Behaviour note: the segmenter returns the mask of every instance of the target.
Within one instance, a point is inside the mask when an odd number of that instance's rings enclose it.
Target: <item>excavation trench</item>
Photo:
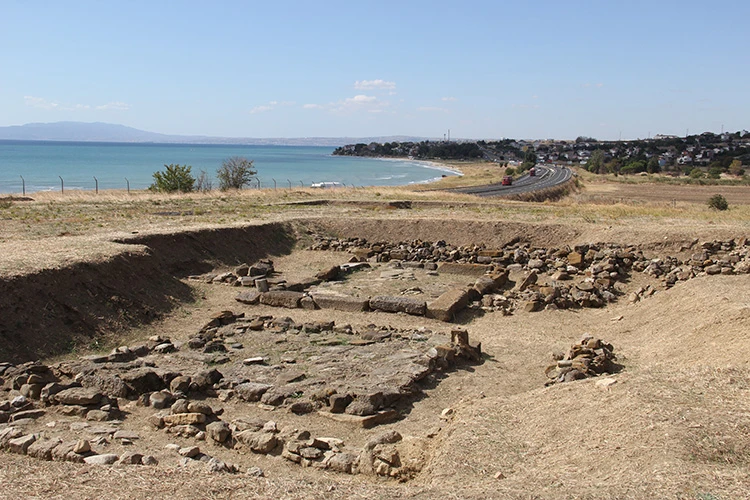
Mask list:
[[[182,278],[218,268],[253,262],[261,258],[291,254],[299,240],[305,240],[311,233],[328,234],[342,238],[359,237],[374,241],[444,240],[456,245],[485,244],[489,247],[501,247],[511,241],[523,241],[540,246],[570,242],[578,236],[578,232],[564,226],[514,223],[415,219],[401,220],[377,219],[302,219],[289,222],[128,237],[116,241],[125,245],[121,254],[101,261],[80,263],[60,269],[48,269],[0,280],[0,361],[21,362],[72,352],[107,340],[111,343],[131,329],[163,318],[181,304],[195,300],[194,291]]]

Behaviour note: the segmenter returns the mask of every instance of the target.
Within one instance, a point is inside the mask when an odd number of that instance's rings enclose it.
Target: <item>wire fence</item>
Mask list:
[[[37,178],[27,180],[24,176],[19,175],[17,180],[12,178],[0,179],[0,194],[7,194],[12,195],[19,194],[23,196],[36,192],[58,192],[63,194],[67,191],[94,191],[97,195],[100,190],[124,190],[128,192],[147,189],[152,185],[137,181],[133,183],[125,176],[120,180],[108,179],[101,181],[94,175],[90,179],[77,176],[66,178],[62,177],[41,179]],[[336,181],[311,182],[308,186],[304,181],[287,179],[277,181],[276,179],[262,179],[254,176],[249,183],[243,186],[244,189],[277,189],[312,188],[330,189],[335,188],[361,188],[365,187]],[[213,183],[209,181],[208,185],[199,186],[193,185],[192,191],[200,192],[213,191]],[[177,191],[183,191],[179,185]]]

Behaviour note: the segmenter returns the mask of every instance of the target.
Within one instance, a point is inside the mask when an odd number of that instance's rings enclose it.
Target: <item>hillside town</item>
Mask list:
[[[499,140],[394,142],[347,145],[336,149],[333,154],[378,157],[410,157],[414,159],[450,159],[457,160],[482,158],[486,160],[515,166],[528,161],[530,156],[535,157],[535,162],[571,165],[582,165],[593,173],[612,173],[671,172],[689,174],[697,168],[696,173],[744,175],[744,166],[750,165],[750,132],[743,130],[738,132],[717,134],[710,132],[682,137],[671,135],[656,135],[652,138],[620,141],[602,141],[588,137],[579,137],[574,140],[525,140],[503,139]]]

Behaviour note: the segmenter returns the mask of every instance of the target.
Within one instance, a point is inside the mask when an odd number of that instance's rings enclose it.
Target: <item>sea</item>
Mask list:
[[[312,146],[220,145],[127,143],[20,141],[0,141],[0,194],[18,194],[45,191],[75,190],[146,189],[153,183],[153,173],[164,169],[167,164],[190,165],[195,178],[204,170],[217,188],[216,172],[226,158],[238,156],[253,160],[257,175],[249,188],[272,188],[309,187],[314,183],[338,183],[348,186],[392,186],[431,182],[445,176],[459,174],[433,163],[410,160],[379,159],[332,155],[334,148]]]

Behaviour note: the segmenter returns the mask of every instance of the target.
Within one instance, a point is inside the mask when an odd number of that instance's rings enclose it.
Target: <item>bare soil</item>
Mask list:
[[[139,433],[161,461],[157,467],[129,466],[101,467],[44,461],[0,452],[0,485],[7,494],[46,498],[134,498],[166,496],[208,498],[669,498],[692,499],[745,498],[750,490],[750,433],[747,421],[750,397],[750,276],[700,276],[633,305],[622,300],[605,308],[475,315],[464,322],[472,339],[482,341],[485,363],[454,371],[424,391],[400,421],[369,430],[348,428],[317,417],[309,418],[232,402],[225,405],[227,413],[247,413],[310,429],[314,435],[336,435],[355,448],[383,430],[394,429],[412,443],[425,462],[421,472],[405,483],[362,475],[354,476],[299,467],[280,458],[233,451],[201,442],[207,452],[244,469],[255,464],[265,470],[266,478],[209,473],[179,466],[179,459],[162,448],[168,441],[187,445],[193,440],[172,437],[145,424],[150,411],[132,404],[124,426]],[[594,241],[641,245],[654,255],[674,255],[694,241],[748,237],[750,226],[745,212],[718,216],[702,206],[709,195],[720,191],[735,205],[730,190],[675,186],[623,186],[597,192],[615,204],[625,191],[643,202],[636,207],[609,208],[569,200],[554,204],[484,203],[455,199],[413,210],[390,210],[371,205],[270,208],[255,202],[220,224],[209,215],[137,216],[123,219],[122,232],[79,221],[66,226],[70,236],[54,235],[58,221],[43,202],[23,214],[47,213],[33,229],[12,216],[3,227],[0,335],[0,360],[65,359],[135,343],[157,333],[181,342],[190,338],[215,313],[225,309],[252,314],[288,315],[298,322],[331,320],[361,328],[371,323],[405,329],[425,327],[444,334],[451,325],[424,318],[397,314],[291,310],[237,304],[236,288],[187,280],[187,276],[269,257],[288,280],[304,278],[330,265],[344,263],[349,254],[303,250],[312,232],[379,241],[425,240],[498,247],[518,237],[534,246],[560,246]],[[623,369],[612,386],[602,387],[591,379],[545,387],[545,370],[553,352],[565,350],[586,332],[612,343]],[[338,287],[348,292],[400,293],[416,286],[430,296],[462,278],[438,279],[416,269],[413,280],[380,280],[381,268],[359,272]],[[62,418],[50,413],[39,424],[63,425]],[[248,226],[247,213],[265,223]],[[37,247],[63,253],[62,260]],[[447,419],[440,416],[445,407],[454,410]],[[679,206],[663,208],[677,198]]]

